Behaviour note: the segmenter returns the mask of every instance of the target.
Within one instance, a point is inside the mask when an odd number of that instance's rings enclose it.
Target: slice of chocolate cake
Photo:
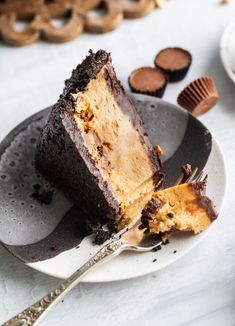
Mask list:
[[[125,94],[124,90],[117,78],[111,62],[111,55],[101,50],[96,53],[90,52],[89,56],[73,71],[71,78],[66,81],[64,91],[57,103],[52,109],[47,122],[41,134],[36,151],[35,165],[46,177],[59,187],[71,198],[73,202],[97,217],[109,217],[115,219],[121,227],[140,214],[162,176],[152,147],[145,131],[141,120],[132,104]]]
[[[186,183],[159,191],[155,192],[143,211],[141,219],[143,224],[141,227],[146,227],[150,233],[155,233],[157,234],[176,230],[177,231],[192,232],[196,234],[206,229],[217,217],[217,213],[215,212],[214,205],[210,199],[205,196],[206,181],[195,182],[190,184]]]

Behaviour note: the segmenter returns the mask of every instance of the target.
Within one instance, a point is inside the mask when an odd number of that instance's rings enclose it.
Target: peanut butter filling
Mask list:
[[[124,113],[117,103],[104,77],[102,69],[95,79],[91,80],[85,91],[73,95],[76,102],[74,117],[81,131],[86,146],[92,158],[96,163],[104,180],[108,183],[115,197],[120,204],[122,212],[133,203],[135,202],[135,207],[134,211],[140,213],[147,201],[143,199],[146,194],[151,193],[154,187],[153,176],[153,164],[150,160],[147,147],[141,141],[138,133],[133,126],[128,115]]]
[[[183,184],[154,193],[151,202],[153,206],[149,206],[146,210],[148,217],[148,227],[150,232],[155,233],[165,232],[173,230],[184,231],[189,231],[196,234],[207,228],[212,222],[212,220],[207,211],[200,203],[202,196],[197,192],[191,184]]]

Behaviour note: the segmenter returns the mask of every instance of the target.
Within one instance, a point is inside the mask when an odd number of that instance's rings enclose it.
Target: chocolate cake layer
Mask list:
[[[106,52],[101,50],[96,53],[90,52],[89,56],[73,71],[71,78],[65,82],[65,89],[59,100],[52,110],[44,127],[38,143],[35,159],[35,165],[40,171],[63,190],[74,202],[97,218],[106,216],[117,219],[126,215],[126,221],[141,210],[161,178],[160,168],[153,149],[149,141],[141,120],[132,104],[125,94],[124,90],[117,78],[111,63],[111,56]]]

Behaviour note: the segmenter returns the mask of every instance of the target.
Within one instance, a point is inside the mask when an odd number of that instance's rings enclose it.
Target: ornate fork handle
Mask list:
[[[105,246],[95,255],[79,269],[67,279],[63,282],[55,289],[40,300],[17,315],[3,324],[1,326],[28,326],[37,325],[44,315],[66,295],[69,291],[75,287],[88,272],[98,264],[120,254],[124,250],[128,248],[128,245],[121,239],[113,242]]]

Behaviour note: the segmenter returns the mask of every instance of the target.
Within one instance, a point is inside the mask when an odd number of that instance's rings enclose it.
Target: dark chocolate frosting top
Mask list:
[[[95,53],[91,50],[89,51],[90,55],[85,58],[82,63],[83,64],[79,64],[72,72],[72,76],[69,79],[65,81],[65,88],[63,94],[65,96],[72,92],[76,92],[83,91],[90,81],[90,80],[94,79],[101,70],[105,64],[109,61],[110,57],[110,54],[103,50],[100,50]]]

